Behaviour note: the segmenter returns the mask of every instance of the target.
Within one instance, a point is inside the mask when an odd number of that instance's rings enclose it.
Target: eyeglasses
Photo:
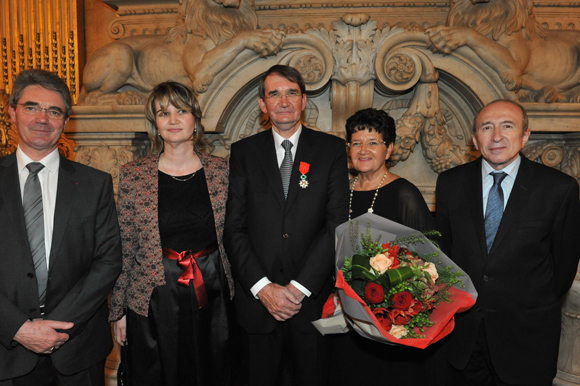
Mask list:
[[[61,109],[54,107],[47,108],[43,108],[37,105],[32,105],[23,103],[19,104],[22,108],[23,112],[28,115],[35,116],[39,115],[43,111],[45,111],[49,118],[54,119],[60,119],[64,117],[65,113]]]
[[[379,146],[386,143],[385,141],[371,140],[365,143],[367,149],[373,150],[377,149]],[[360,150],[362,147],[363,143],[356,141],[348,144],[348,145],[351,149],[352,150]]]
[[[284,96],[288,102],[293,103],[297,102],[302,96],[300,92],[296,90],[292,90],[285,94],[282,94],[277,92],[273,92],[267,95],[266,99],[272,102],[279,103],[282,99]]]

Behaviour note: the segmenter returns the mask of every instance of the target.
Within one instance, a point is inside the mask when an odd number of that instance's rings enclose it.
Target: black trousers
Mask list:
[[[39,355],[39,359],[37,364],[31,372],[23,376],[5,381],[0,381],[0,386],[104,386],[105,382],[104,371],[105,359],[88,368],[72,375],[66,375],[59,373],[54,367],[50,355]],[[90,346],[85,349],[90,350]]]

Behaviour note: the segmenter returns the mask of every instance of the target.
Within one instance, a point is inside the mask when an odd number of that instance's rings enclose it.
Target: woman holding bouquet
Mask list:
[[[385,111],[369,108],[357,112],[347,120],[346,131],[351,160],[355,170],[355,176],[350,183],[349,220],[365,213],[370,212],[419,231],[434,230],[434,219],[417,187],[407,180],[388,171],[387,163],[393,151],[396,137],[395,121]],[[333,364],[348,362],[348,366],[341,366],[341,370],[335,372],[333,381],[335,385],[374,384],[384,375],[386,384],[414,385],[421,386],[434,384],[434,365],[432,356],[433,348],[423,350],[402,346],[390,346],[365,339],[352,330],[349,334],[333,336]]]
[[[114,322],[115,339],[122,346],[126,346],[128,380],[130,385],[230,385],[229,315],[232,281],[229,265],[222,244],[226,197],[228,186],[228,166],[226,160],[201,153],[204,147],[200,107],[193,90],[177,82],[167,82],[154,87],[146,102],[147,131],[151,142],[151,155],[123,166],[121,170],[118,197],[119,218],[123,247],[123,268],[112,294],[110,320]]]

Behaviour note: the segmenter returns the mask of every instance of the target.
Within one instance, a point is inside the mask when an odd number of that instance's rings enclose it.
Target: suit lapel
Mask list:
[[[530,161],[521,154],[521,163],[510,195],[497,232],[494,242],[490,251],[490,256],[494,253],[505,237],[510,229],[517,223],[519,213],[522,213],[525,209],[526,201],[527,203],[526,197],[529,197],[529,190],[533,188],[533,180],[532,171],[529,166]]]
[[[263,170],[264,176],[281,206],[284,207],[286,203],[284,197],[284,193],[277,159],[275,145],[273,135],[269,130],[263,133],[263,142],[256,150],[257,158],[259,162],[259,166]]]
[[[481,157],[470,164],[473,168],[471,170],[467,170],[466,183],[464,187],[466,191],[465,196],[468,201],[468,212],[470,217],[470,221],[474,228],[476,235],[481,256],[487,256],[487,248],[485,238],[483,207],[482,181],[481,174]]]
[[[12,235],[18,239],[18,245],[22,246],[22,250],[27,257],[32,267],[33,263],[29,246],[24,216],[22,208],[22,201],[20,189],[20,183],[18,175],[16,155],[13,153],[6,157],[0,167],[0,209],[7,214],[8,218],[1,220],[7,223],[12,224],[12,228],[16,230]]]
[[[71,212],[74,205],[75,192],[79,182],[75,178],[75,170],[72,163],[65,158],[61,156],[60,161],[58,182],[54,218],[52,244],[50,253],[49,270],[49,275],[58,256],[57,252],[63,239]]]

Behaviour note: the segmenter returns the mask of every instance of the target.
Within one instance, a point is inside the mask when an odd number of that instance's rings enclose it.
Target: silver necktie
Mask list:
[[[281,176],[284,192],[285,199],[287,199],[292,169],[293,163],[291,149],[293,145],[289,140],[285,140],[282,142],[282,146],[285,150],[285,155],[281,164],[280,169]]]
[[[46,295],[47,282],[48,274],[47,270],[44,231],[43,200],[41,188],[37,173],[44,168],[43,164],[36,162],[32,162],[26,166],[30,172],[24,186],[23,203],[23,208],[27,233],[37,279],[40,305],[44,306]]]

